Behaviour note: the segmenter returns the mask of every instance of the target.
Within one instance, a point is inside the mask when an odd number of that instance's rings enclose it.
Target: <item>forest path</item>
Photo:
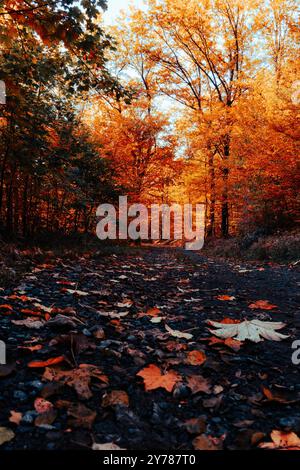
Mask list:
[[[73,256],[56,259],[50,257],[43,264],[35,265],[18,286],[0,292],[0,339],[7,343],[9,366],[0,366],[0,426],[13,430],[14,438],[1,446],[6,449],[62,449],[91,447],[93,441],[99,443],[112,442],[128,450],[145,449],[184,450],[209,447],[246,449],[257,446],[260,439],[269,441],[272,429],[290,430],[300,434],[300,403],[299,368],[291,362],[292,342],[300,337],[299,267],[289,267],[210,260],[196,253],[175,249],[147,248],[121,251],[116,254]],[[234,320],[254,319],[286,322],[282,332],[291,336],[282,342],[266,341],[257,344],[247,341],[238,346],[208,340],[212,335],[208,329],[207,320],[221,321],[227,319]],[[161,372],[176,371],[162,378],[158,376],[153,387],[166,386],[146,391],[142,377],[136,375],[150,364],[157,366]],[[249,308],[250,304],[262,299],[277,306],[271,310]],[[174,333],[166,330],[166,326],[194,336],[190,339],[173,337]],[[11,411],[21,413],[19,425],[8,421]],[[47,413],[41,414],[38,397],[46,399]],[[273,390],[272,400],[266,398],[263,387]],[[226,295],[235,299],[221,300],[217,297]],[[58,364],[46,367],[49,359]],[[195,439],[204,433],[205,438]],[[151,379],[156,371],[151,369]]]

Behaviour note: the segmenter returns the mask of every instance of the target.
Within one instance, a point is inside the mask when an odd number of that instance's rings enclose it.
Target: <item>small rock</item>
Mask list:
[[[20,390],[15,390],[13,394],[13,397],[17,400],[21,402],[23,402],[27,400],[28,399],[28,395],[24,392]]]

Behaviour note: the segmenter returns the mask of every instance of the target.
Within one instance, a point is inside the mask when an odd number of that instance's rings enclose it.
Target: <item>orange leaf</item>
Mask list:
[[[220,295],[216,297],[218,300],[223,301],[230,301],[235,300],[235,297],[234,296],[224,295]]]
[[[20,424],[22,417],[22,413],[11,410],[10,412],[11,414],[9,418],[9,422],[11,422],[18,425]]]
[[[41,368],[56,364],[58,364],[64,361],[65,360],[64,356],[58,356],[58,357],[47,359],[49,360],[43,361],[30,361],[32,362],[28,363],[28,367],[33,368]]]
[[[240,321],[236,319],[226,318],[222,320],[221,319],[220,323],[227,324],[236,324],[240,323]]]
[[[160,368],[153,364],[149,365],[136,374],[143,378],[146,391],[154,390],[158,388],[165,388],[168,392],[172,392],[173,389],[176,383],[181,379],[180,375],[175,372],[171,370],[164,374],[161,372]]]
[[[42,349],[42,345],[36,344],[38,345],[30,346],[20,346],[17,348],[28,350],[33,352],[34,351],[40,350]]]
[[[226,338],[224,342],[225,345],[232,349],[236,352],[239,351],[242,345],[242,342],[234,339],[232,338]]]
[[[7,304],[2,304],[4,305],[0,305],[0,309],[12,311],[13,310],[12,306]]]
[[[22,309],[21,312],[22,313],[29,316],[40,316],[44,315],[42,313],[38,311],[34,311],[29,309]]]
[[[265,300],[259,300],[249,305],[249,308],[253,309],[257,309],[270,310],[278,308],[278,306],[276,305],[274,305]]]
[[[160,310],[156,307],[152,308],[151,307],[148,311],[147,309],[146,315],[149,315],[154,317],[158,316],[161,313]]]
[[[287,432],[287,433],[277,430],[273,430],[271,434],[271,438],[273,442],[266,443],[262,443],[258,446],[261,448],[272,449],[297,450],[300,451],[300,438],[293,432]]]
[[[193,365],[201,365],[206,361],[206,357],[204,353],[205,352],[195,350],[193,351],[189,351],[185,362],[188,364]]]

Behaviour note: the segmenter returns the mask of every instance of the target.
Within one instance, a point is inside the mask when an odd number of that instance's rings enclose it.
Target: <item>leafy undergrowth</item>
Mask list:
[[[2,449],[53,449],[100,448],[103,443],[131,450],[144,449],[178,450],[201,449],[245,449],[263,447],[298,447],[300,431],[300,391],[297,366],[291,364],[292,342],[297,336],[300,323],[299,300],[299,266],[284,267],[258,264],[241,264],[210,261],[195,254],[188,256],[175,249],[143,249],[78,255],[65,252],[63,256],[31,257],[30,270],[21,280],[0,291],[0,337],[8,346],[8,364],[0,367],[0,444]],[[238,341],[233,334],[221,339],[208,321],[236,325],[245,320],[281,322],[280,333],[289,336],[281,341]]]
[[[254,232],[249,234],[242,238],[231,238],[227,240],[221,239],[211,240],[207,242],[204,248],[204,253],[209,256],[224,258],[232,258],[252,261],[272,261],[286,264],[300,261],[300,233],[296,231],[292,233],[277,234],[272,236],[264,236],[260,235],[258,230],[258,233]]]

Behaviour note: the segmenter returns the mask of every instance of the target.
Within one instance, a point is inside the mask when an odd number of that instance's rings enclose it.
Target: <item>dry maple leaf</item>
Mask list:
[[[193,446],[195,450],[202,450],[211,451],[222,450],[223,448],[223,441],[225,437],[225,436],[220,437],[222,438],[215,438],[209,435],[203,434],[202,434],[198,436],[193,440]]]
[[[250,304],[249,307],[251,309],[257,309],[270,310],[278,308],[278,306],[276,305],[274,305],[265,300],[259,300],[254,303]]]
[[[206,356],[204,352],[196,350],[192,351],[189,351],[187,354],[186,360],[184,361],[188,364],[193,365],[202,365],[206,360]]]
[[[101,370],[96,367],[96,366],[88,364],[80,364],[78,368],[70,371],[63,371],[58,369],[52,368],[47,367],[44,373],[43,378],[49,381],[56,381],[61,382],[75,389],[79,397],[83,399],[88,399],[92,397],[92,393],[89,387],[91,382],[92,377],[97,379],[107,384],[108,380],[107,376],[103,374]]]
[[[128,407],[129,405],[129,399],[128,395],[125,391],[119,390],[113,390],[113,391],[109,393],[104,395],[102,399],[102,406],[105,407],[118,405],[122,405]]]
[[[94,422],[97,416],[97,412],[87,407],[81,403],[73,403],[68,407],[67,411],[67,415],[70,416],[68,421],[68,425],[72,427],[76,427],[88,429],[91,429]]]
[[[175,385],[179,380],[180,382],[181,376],[176,372],[171,370],[164,374],[161,372],[160,368],[153,364],[149,365],[136,374],[144,379],[145,390],[148,391],[153,390],[159,388],[165,388],[168,392],[172,392]]]
[[[173,337],[180,338],[188,339],[188,340],[193,338],[193,335],[189,333],[185,333],[177,330],[174,330],[166,324],[165,327],[169,334],[173,336]]]
[[[187,377],[187,384],[190,389],[191,389],[193,395],[200,392],[209,393],[211,392],[211,385],[210,380],[200,375],[195,375]]]
[[[271,438],[273,442],[262,443],[258,445],[260,448],[271,449],[298,450],[300,450],[300,438],[295,433],[291,432],[285,433],[274,429],[271,433]]]
[[[280,341],[289,337],[289,336],[278,333],[275,331],[283,328],[286,324],[279,322],[269,322],[257,320],[246,321],[236,324],[227,324],[215,322],[208,320],[208,323],[218,329],[216,330],[208,330],[213,334],[223,339],[228,338],[233,338],[239,341],[244,341],[247,339],[256,343],[264,340],[262,338],[275,341]]]

